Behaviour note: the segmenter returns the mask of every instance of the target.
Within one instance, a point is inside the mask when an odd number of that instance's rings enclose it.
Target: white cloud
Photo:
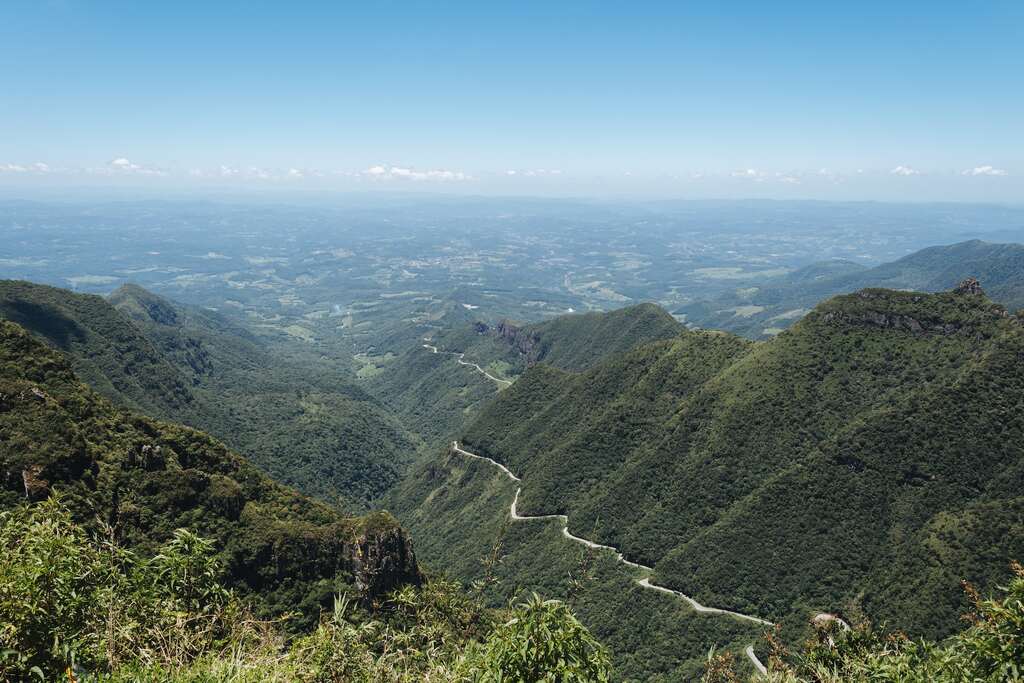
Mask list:
[[[562,171],[558,169],[535,168],[537,169],[510,169],[503,172],[507,176],[540,177],[557,176],[561,175]]]
[[[907,177],[921,175],[921,171],[904,165],[899,165],[890,170],[890,174]]]
[[[290,168],[287,174],[289,178],[302,178],[306,175],[302,170],[295,168]]]
[[[363,171],[362,175],[369,178],[383,180],[437,181],[459,181],[472,180],[472,176],[462,172],[439,169],[421,171],[406,167],[375,165]]]
[[[108,175],[113,174],[133,174],[151,176],[164,176],[168,174],[164,171],[156,168],[139,165],[132,162],[128,159],[124,157],[117,157],[108,162],[106,168],[96,169],[87,169],[88,172]]]
[[[1007,170],[996,168],[990,165],[983,165],[962,171],[961,175],[970,176],[1008,176]]]
[[[752,180],[756,182],[762,182],[767,175],[763,172],[753,168],[734,170],[730,175],[734,178],[739,178]]]
[[[33,173],[38,174],[49,173],[52,169],[48,164],[41,162],[37,162],[28,165],[5,163],[0,165],[0,173]]]
[[[794,175],[788,174],[775,174],[779,182],[787,184],[797,185],[801,184],[800,178]]]

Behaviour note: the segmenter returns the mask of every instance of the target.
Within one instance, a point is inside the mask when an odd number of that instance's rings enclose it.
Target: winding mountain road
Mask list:
[[[635,581],[643,588],[674,596],[683,600],[695,611],[700,613],[721,615],[773,627],[773,622],[757,617],[723,609],[705,606],[686,594],[651,583],[650,576],[653,568],[627,560],[621,552],[615,547],[594,542],[572,534],[568,529],[568,516],[559,514],[529,516],[519,514],[517,510],[518,500],[522,487],[518,486],[508,512],[513,521],[532,521],[556,519],[561,522],[563,535],[569,539],[593,549],[612,551],[619,562],[649,574]],[[490,458],[472,453],[460,447],[457,441],[452,441],[451,451],[472,458],[485,461],[498,468],[511,480],[521,484],[521,480],[505,466]],[[748,645],[744,652],[758,672],[763,675],[767,673],[766,668],[753,651],[753,645]]]
[[[469,362],[464,360],[465,353],[445,351],[440,351],[436,346],[425,343],[421,346],[431,351],[434,354],[445,354],[455,356],[457,361],[460,365],[471,367],[484,376],[504,387],[510,386],[512,381],[503,379],[493,376],[476,363]]]

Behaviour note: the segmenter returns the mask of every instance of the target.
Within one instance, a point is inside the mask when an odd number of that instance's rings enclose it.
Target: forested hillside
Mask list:
[[[183,417],[192,414],[194,398],[191,382],[133,325],[99,296],[75,294],[66,290],[20,281],[0,281],[0,317],[13,321],[44,338],[52,345],[66,354],[79,376],[97,391],[121,405],[162,417]]]
[[[62,354],[12,321],[0,320],[0,473],[0,615],[0,679],[80,680],[395,681],[564,680],[607,681],[608,654],[563,603],[532,597],[498,612],[480,605],[475,593],[436,575],[426,584],[406,533],[386,511],[349,518],[272,480],[204,432],[120,409],[81,382]],[[147,314],[172,324],[174,308],[148,308]],[[104,358],[104,337],[83,335]],[[108,314],[104,301],[86,300]],[[215,355],[203,370],[216,370]]]
[[[985,283],[987,295],[1013,312],[1024,305],[1024,246],[973,240],[950,245],[925,248],[893,262],[870,268],[846,261],[825,262],[805,267],[786,275],[768,280],[756,287],[738,289],[707,300],[698,300],[675,311],[686,316],[686,323],[702,327],[728,330],[754,338],[769,336],[792,324],[820,302],[835,295],[860,289],[875,287],[932,292],[948,290],[967,277],[976,277]]]
[[[0,320],[0,469],[4,474],[0,496],[2,509],[58,494],[74,521],[92,530],[106,523],[117,542],[145,553],[170,540],[176,529],[187,528],[214,540],[230,584],[259,600],[260,610],[269,614],[298,610],[306,616],[299,623],[310,624],[335,593],[348,587],[369,599],[421,578],[409,540],[393,518],[383,512],[360,518],[345,518],[331,507],[313,501],[273,481],[215,439],[190,428],[119,410],[80,382],[61,356],[14,323]]]
[[[941,636],[953,632],[967,604],[957,586],[962,578],[989,589],[1004,574],[1009,560],[1024,556],[1024,412],[1024,330],[1019,319],[969,285],[959,291],[933,294],[868,289],[823,303],[790,330],[767,342],[754,343],[724,333],[690,332],[613,357],[581,373],[568,373],[540,364],[530,368],[481,413],[462,435],[467,448],[503,463],[522,478],[519,514],[567,513],[574,533],[621,548],[629,559],[655,566],[655,580],[709,604],[785,621],[792,636],[813,612],[861,614],[918,635]],[[431,541],[429,518],[454,495],[474,497],[453,483],[449,455],[406,490],[417,500],[399,512],[423,539],[427,558],[472,572],[465,548],[451,554]],[[472,537],[469,522],[455,518],[438,530],[445,538]]]
[[[427,344],[409,350],[385,368],[381,375],[368,384],[368,389],[380,397],[412,428],[433,444],[440,443],[457,432],[487,401],[530,366],[539,363],[570,370],[584,369],[604,358],[622,353],[640,344],[675,337],[685,328],[670,315],[655,305],[644,304],[603,313],[569,314],[539,323],[518,325],[506,320],[490,325],[480,322],[441,329],[431,334],[424,340]],[[471,366],[459,365],[454,356],[476,364],[500,382],[489,379]]]
[[[280,481],[353,511],[366,510],[369,502],[381,494],[399,478],[417,447],[416,439],[353,380],[346,364],[325,358],[309,359],[301,348],[276,350],[218,313],[175,304],[136,286],[123,286],[107,299],[31,283],[0,281],[0,316],[15,320],[67,354],[85,381],[119,405],[185,423],[209,432],[246,455]]]

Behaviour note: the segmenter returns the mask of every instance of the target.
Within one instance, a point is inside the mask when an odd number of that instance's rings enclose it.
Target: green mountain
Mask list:
[[[377,401],[357,385],[346,363],[308,354],[299,342],[284,348],[271,347],[234,322],[215,312],[176,304],[134,285],[123,286],[106,299],[41,285],[6,281],[0,283],[0,316],[14,320],[69,355],[76,370],[89,385],[123,407],[187,424],[211,433],[247,456],[278,480],[353,511],[367,510],[369,503],[397,481],[417,447],[417,441]]]
[[[679,308],[676,313],[686,316],[687,324],[705,328],[723,329],[754,338],[769,336],[789,326],[821,301],[837,294],[873,287],[933,292],[948,290],[967,277],[975,277],[985,283],[987,292],[992,299],[1013,311],[1024,306],[1024,245],[1002,244],[973,240],[951,245],[926,248],[893,262],[870,268],[846,261],[836,261],[814,264],[766,282],[760,287],[737,290],[709,300],[700,300]]]
[[[395,520],[385,512],[361,518],[344,518],[332,507],[313,501],[277,483],[216,440],[194,429],[145,417],[118,408],[83,384],[60,354],[14,323],[0,320],[0,471],[4,472],[0,492],[0,509],[58,494],[78,522],[90,529],[105,521],[118,542],[147,554],[171,538],[176,529],[187,528],[215,541],[231,584],[257,599],[266,614],[299,610],[299,624],[309,626],[338,591],[349,587],[371,600],[403,584],[421,580],[410,542]]]
[[[623,353],[641,344],[674,337],[686,328],[662,308],[648,303],[610,311],[563,315],[546,321],[522,325],[505,319],[492,326],[481,323],[438,334],[436,338],[443,348],[466,352],[467,358],[480,359],[487,363],[505,361],[516,375],[531,365],[539,363],[566,370],[584,370],[604,358]]]
[[[79,376],[97,391],[121,405],[162,417],[184,416],[191,412],[195,398],[192,392],[192,383],[128,320],[99,296],[73,293],[62,289],[20,281],[0,281],[0,317],[15,322],[44,338],[53,346],[66,354]]]
[[[537,323],[522,325],[506,320],[490,325],[482,322],[445,328],[430,335],[425,344],[405,352],[368,385],[368,389],[377,395],[407,424],[430,443],[439,443],[453,435],[498,391],[506,387],[529,366],[540,363],[568,370],[581,370],[607,357],[622,353],[640,344],[674,337],[686,329],[664,310],[652,304],[642,304],[605,313],[572,314]]]
[[[795,639],[812,613],[864,614],[914,635],[942,636],[954,631],[966,604],[957,586],[962,578],[987,588],[1004,575],[1009,559],[1024,557],[1024,412],[1024,329],[1020,320],[970,286],[961,291],[932,294],[869,289],[824,302],[786,333],[757,344],[723,332],[689,332],[616,355],[578,374],[536,364],[483,409],[461,435],[466,449],[504,464],[523,480],[516,508],[521,515],[567,514],[572,533],[621,549],[627,559],[654,567],[653,581],[711,605],[782,622]],[[423,462],[400,488],[399,516],[418,536],[426,560],[470,577],[481,573],[467,558],[479,557],[498,532],[510,491],[465,481],[466,471],[485,466],[455,453]],[[563,539],[560,547],[552,542],[536,560],[516,559],[520,584],[545,583],[539,562],[557,565],[580,550]],[[590,621],[596,633],[611,644],[623,635]],[[520,548],[507,541],[503,550],[518,559]]]

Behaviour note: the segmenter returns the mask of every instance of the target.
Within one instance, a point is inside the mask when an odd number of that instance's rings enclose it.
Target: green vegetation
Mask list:
[[[533,592],[564,599],[590,631],[610,649],[613,681],[694,681],[702,674],[708,647],[715,644],[742,658],[742,648],[759,640],[763,629],[747,622],[696,613],[682,601],[637,585],[638,576],[616,561],[608,551],[590,551],[564,538],[557,520],[509,522],[508,512],[516,486],[491,464],[452,454],[419,462],[387,501],[417,541],[417,556],[428,566],[444,567],[446,571],[479,587],[488,604],[498,606],[528,598]],[[590,528],[573,525],[572,532],[591,537]]]
[[[74,294],[66,290],[18,281],[0,281],[0,318],[11,320],[37,334],[68,356],[76,373],[97,391],[126,407],[161,417],[188,414],[194,401],[190,383],[133,324],[98,296]]]
[[[485,647],[482,659],[486,673],[480,680],[487,681],[546,681],[572,683],[608,681],[609,660],[604,650],[575,618],[565,604],[554,600],[543,601],[535,593],[509,620],[495,630]]]
[[[437,337],[436,343],[441,348],[453,351],[466,352],[466,358],[484,365],[501,360],[519,373],[531,365],[541,363],[564,370],[577,371],[588,368],[603,359],[624,353],[642,344],[672,338],[680,334],[685,328],[663,309],[653,304],[642,304],[610,311],[563,315],[543,322],[521,325],[505,320],[493,326],[478,323],[442,332]]]
[[[346,518],[327,505],[313,501],[269,479],[255,467],[207,435],[183,426],[159,421],[122,411],[81,384],[61,355],[12,322],[0,321],[0,490],[0,509],[44,498],[58,490],[73,519],[90,531],[109,526],[118,544],[148,555],[172,538],[176,530],[184,527],[215,541],[228,584],[251,596],[261,616],[300,609],[307,624],[334,593],[348,588],[370,601],[403,583],[419,581],[419,574],[408,539],[392,517],[382,512],[362,518]]]
[[[768,675],[755,679],[778,683],[866,683],[870,682],[931,683],[960,683],[966,681],[1024,681],[1024,568],[1014,562],[1012,566],[1014,573],[1007,587],[999,589],[1000,596],[984,599],[969,583],[964,586],[971,608],[964,618],[969,627],[940,643],[923,640],[914,641],[899,632],[885,634],[865,622],[847,631],[834,621],[820,625],[814,637],[795,653],[788,653],[775,638],[768,638],[773,650]],[[737,683],[741,679],[734,670],[732,656],[712,654],[702,683]]]
[[[385,409],[346,374],[347,366],[320,357],[308,358],[292,345],[276,351],[218,313],[176,305],[132,284],[120,288],[107,299],[23,282],[0,282],[0,316],[16,321],[68,355],[76,371],[89,385],[121,406],[202,429],[222,439],[280,481],[352,512],[365,511],[371,502],[397,481],[419,444]]]
[[[755,338],[772,335],[771,328],[785,328],[820,302],[832,296],[864,288],[888,288],[932,292],[948,290],[967,277],[976,277],[983,283],[990,297],[1012,311],[1024,306],[1024,246],[1017,244],[1002,244],[973,240],[945,246],[928,247],[892,262],[871,268],[846,261],[834,261],[812,264],[781,277],[766,280],[757,287],[726,292],[714,298],[699,300],[680,307],[677,312],[686,315],[687,323],[703,327],[727,330]],[[753,306],[763,309],[747,316],[737,314],[737,307]]]
[[[0,678],[6,680],[139,681],[307,681],[311,682],[520,681],[583,682],[608,680],[608,655],[562,603],[534,599],[498,612],[486,610],[457,585],[437,578],[421,588],[405,587],[382,599],[373,615],[361,609],[344,593],[335,596],[332,609],[324,609],[313,631],[296,637],[289,634],[288,615],[271,621],[257,619],[247,602],[220,582],[224,569],[213,551],[213,543],[180,529],[150,557],[129,551],[112,542],[114,532],[107,527],[100,536],[89,535],[54,498],[32,506],[23,505],[0,514],[0,542],[6,551],[0,558]]]
[[[702,603],[782,622],[785,641],[800,640],[812,613],[862,614],[917,637],[941,638],[953,633],[966,604],[956,587],[963,578],[987,590],[996,584],[1008,560],[1024,556],[1024,411],[1024,325],[982,295],[865,290],[821,304],[793,328],[768,342],[754,343],[723,333],[690,332],[609,358],[580,373],[568,373],[540,364],[530,368],[462,433],[469,449],[504,463],[523,479],[518,511],[528,515],[565,513],[574,533],[621,548],[628,558],[655,567],[655,582],[694,596]],[[406,502],[391,506],[418,537],[424,558],[461,576],[475,576],[465,557],[480,557],[484,505],[502,516],[508,508],[487,488],[463,486],[450,461],[433,458],[413,470],[419,481],[399,488]],[[543,562],[555,565],[577,549],[565,545],[544,547]],[[545,574],[538,561],[521,565],[518,578],[528,586]],[[617,653],[614,638],[581,608],[581,618]],[[452,540],[476,538],[476,554]],[[509,533],[504,544],[510,558],[518,551]],[[489,538],[499,535],[492,521]]]
[[[428,443],[439,444],[447,440],[498,391],[498,385],[470,367],[458,364],[452,355],[432,352],[417,344],[387,365],[379,375],[368,381],[367,388],[411,430]]]
[[[476,363],[499,379],[513,379],[529,366],[539,362],[569,370],[586,368],[604,358],[624,352],[643,343],[675,337],[683,330],[682,325],[657,306],[646,304],[609,312],[566,315],[544,322],[519,327],[505,320],[492,327],[479,322],[441,331],[428,342],[443,351],[465,354],[465,360]],[[417,345],[386,367],[368,388],[430,445],[442,443],[458,432],[498,392],[499,386],[469,367],[458,365],[451,354],[435,354]]]

